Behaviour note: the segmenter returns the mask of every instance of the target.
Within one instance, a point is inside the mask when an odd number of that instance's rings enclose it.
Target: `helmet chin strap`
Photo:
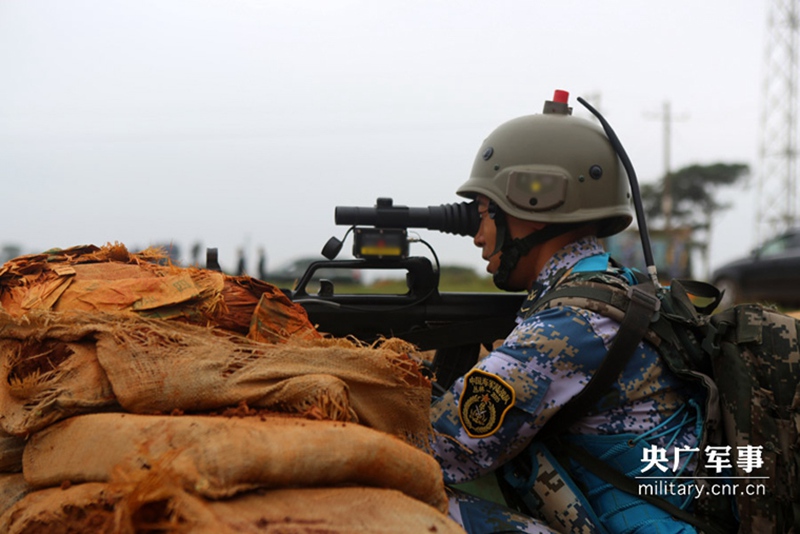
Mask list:
[[[493,274],[493,282],[500,290],[513,291],[521,289],[509,285],[510,278],[517,266],[519,261],[524,257],[535,247],[553,238],[573,230],[586,223],[550,224],[539,230],[531,233],[523,238],[513,238],[510,234],[504,212],[498,209],[495,213],[494,219],[497,230],[497,242],[493,255],[501,253],[499,269]]]

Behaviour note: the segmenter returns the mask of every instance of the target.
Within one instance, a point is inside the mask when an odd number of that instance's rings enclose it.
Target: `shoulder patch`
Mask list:
[[[465,376],[464,385],[459,404],[459,415],[463,426],[469,436],[475,438],[487,437],[493,434],[499,429],[508,410],[515,404],[515,393],[512,387],[500,377],[478,369],[473,369]]]

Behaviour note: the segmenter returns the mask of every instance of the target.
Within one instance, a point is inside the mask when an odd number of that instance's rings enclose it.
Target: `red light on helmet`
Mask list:
[[[553,102],[567,104],[569,96],[569,92],[562,90],[555,90],[553,98]]]

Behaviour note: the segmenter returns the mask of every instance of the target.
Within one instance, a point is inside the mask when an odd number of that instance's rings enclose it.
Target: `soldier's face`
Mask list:
[[[494,274],[499,270],[502,252],[495,253],[497,241],[497,227],[494,220],[489,216],[488,209],[490,200],[480,194],[477,198],[478,202],[478,209],[481,220],[478,231],[473,240],[475,245],[482,249],[482,258],[488,262],[486,269],[488,273]],[[542,246],[535,246],[519,261],[511,274],[507,283],[507,288],[513,290],[529,289],[543,265]],[[508,236],[512,239],[522,239],[534,232],[541,230],[546,224],[539,222],[522,220],[510,215],[505,215],[508,232]]]
[[[473,240],[474,245],[482,249],[482,258],[488,262],[486,269],[489,273],[494,274],[499,267],[500,261],[500,254],[493,254],[497,241],[497,228],[495,222],[488,214],[489,199],[483,195],[479,195],[477,199],[480,218],[480,226]]]

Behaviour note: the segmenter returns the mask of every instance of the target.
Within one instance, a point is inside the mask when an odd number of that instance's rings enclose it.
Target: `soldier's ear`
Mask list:
[[[523,238],[532,233],[538,231],[547,226],[547,223],[536,221],[523,220],[513,216],[506,215],[506,223],[508,226],[509,231],[512,237],[517,238]]]

